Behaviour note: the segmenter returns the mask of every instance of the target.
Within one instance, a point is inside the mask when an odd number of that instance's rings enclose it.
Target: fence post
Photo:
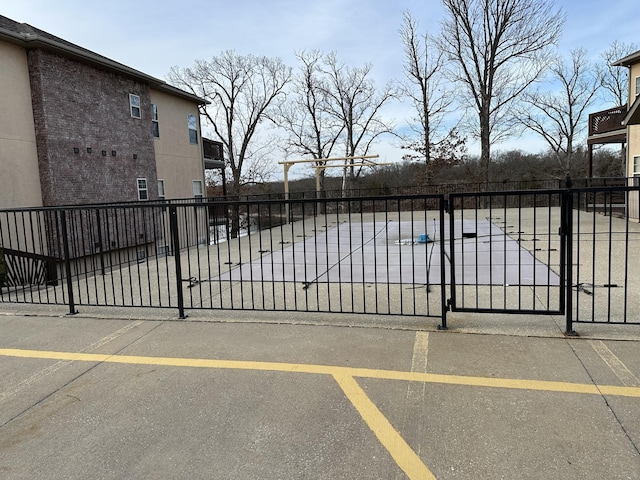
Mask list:
[[[176,284],[178,299],[179,319],[185,319],[186,317],[184,310],[184,298],[182,286],[182,276],[181,265],[180,246],[177,213],[177,208],[174,204],[169,207],[170,223],[170,227],[173,246],[176,280]]]
[[[60,210],[60,217],[63,241],[63,250],[65,258],[65,273],[67,285],[69,304],[69,311],[68,315],[74,315],[78,313],[75,307],[73,289],[73,284],[71,274],[71,264],[69,244],[69,238],[67,230],[66,214],[65,210]]]
[[[564,243],[565,255],[561,257],[561,263],[564,259],[564,265],[561,265],[561,271],[565,272],[565,309],[566,328],[565,332],[567,336],[575,336],[577,335],[573,328],[573,193],[570,189],[570,184],[568,184],[568,190],[562,194],[564,198],[562,203],[564,211],[562,215],[562,224],[561,228],[564,234],[560,241]]]
[[[445,247],[445,209],[446,211],[448,206],[443,194],[439,197],[440,231],[440,239],[439,237],[440,245],[440,272],[441,280],[440,284],[441,294],[441,309],[442,307],[441,323],[438,327],[439,330],[447,330],[446,317],[449,307],[446,294]],[[433,240],[436,241],[435,237]]]

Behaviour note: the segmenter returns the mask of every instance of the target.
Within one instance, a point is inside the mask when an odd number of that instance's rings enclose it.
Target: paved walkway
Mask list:
[[[244,311],[242,321],[193,317],[184,322],[156,317],[145,309],[114,310],[108,318],[20,310],[16,305],[0,305],[0,479],[84,478],[357,479],[500,478],[627,479],[640,477],[640,337],[632,326],[616,339],[590,333],[578,339],[564,339],[558,327],[525,332],[510,326],[509,319],[485,319],[483,327],[466,318],[453,319],[451,332],[399,324],[390,329],[371,322],[369,328],[353,328],[306,319],[303,313],[275,319]]]

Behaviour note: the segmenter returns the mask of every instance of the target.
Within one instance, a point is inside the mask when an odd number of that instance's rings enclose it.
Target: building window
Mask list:
[[[152,121],[153,135],[155,138],[159,138],[159,130],[158,115],[157,106],[156,104],[152,104]]]
[[[192,144],[198,144],[197,121],[197,117],[189,113],[187,116],[188,123],[189,137],[189,142]]]
[[[640,183],[640,156],[634,156],[633,159],[633,170],[632,174],[633,178],[633,185],[637,187]]]
[[[165,194],[164,181],[163,179],[158,179],[158,197],[162,200],[166,199],[165,198]]]
[[[147,179],[145,178],[138,178],[137,181],[138,198],[140,201],[149,200],[147,184]]]
[[[198,201],[202,201],[203,196],[203,192],[202,181],[200,180],[195,180],[192,182],[193,194],[196,199],[201,199]]]
[[[131,117],[135,118],[141,119],[140,96],[133,94],[129,94]]]
[[[635,78],[635,94],[636,98],[639,94],[640,96],[640,76]]]

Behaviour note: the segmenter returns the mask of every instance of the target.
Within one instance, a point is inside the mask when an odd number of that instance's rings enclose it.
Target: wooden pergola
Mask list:
[[[380,157],[377,154],[375,155],[368,155],[324,158],[318,159],[308,159],[288,160],[277,162],[284,166],[284,187],[285,199],[289,200],[289,192],[288,173],[290,168],[294,165],[304,163],[316,163],[311,167],[315,169],[316,183],[316,192],[320,193],[320,172],[328,168],[370,167],[371,168],[393,164],[390,162],[379,163],[372,160]],[[289,221],[289,206],[287,203],[286,208],[286,214],[287,224]],[[340,161],[343,163],[337,164],[328,164],[333,161]]]
[[[381,163],[372,161],[372,159],[377,159],[380,155],[374,155],[353,156],[343,157],[336,157],[316,159],[304,159],[280,161],[278,163],[284,166],[284,180],[285,198],[289,199],[289,194],[288,173],[290,168],[294,165],[302,163],[316,163],[312,166],[316,173],[316,191],[320,193],[320,172],[328,168],[372,167],[370,168],[393,164],[390,162]],[[338,164],[330,164],[327,162],[341,161],[344,163]]]

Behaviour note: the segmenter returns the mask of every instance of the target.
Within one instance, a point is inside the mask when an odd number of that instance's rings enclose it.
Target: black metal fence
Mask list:
[[[447,311],[462,311],[565,315],[568,333],[576,322],[640,324],[640,277],[636,273],[640,260],[634,249],[640,234],[639,186],[603,186],[566,189],[415,195],[283,199],[203,200],[0,211],[0,302],[66,304],[71,314],[82,306],[157,307],[176,309],[181,317],[193,309],[226,310],[230,309],[425,316],[439,318],[441,327],[447,327]]]
[[[429,230],[430,240],[444,230],[444,196],[405,196],[383,198],[278,200],[219,202],[194,201],[190,202],[17,210],[0,211],[0,240],[9,272],[0,294],[0,301],[68,305],[71,313],[79,306],[164,307],[177,308],[182,318],[189,309],[227,309],[330,312],[444,317],[444,291],[439,284],[430,285],[429,261],[444,269],[444,261],[434,258],[433,242],[419,241]],[[36,279],[26,271],[44,271]]]

